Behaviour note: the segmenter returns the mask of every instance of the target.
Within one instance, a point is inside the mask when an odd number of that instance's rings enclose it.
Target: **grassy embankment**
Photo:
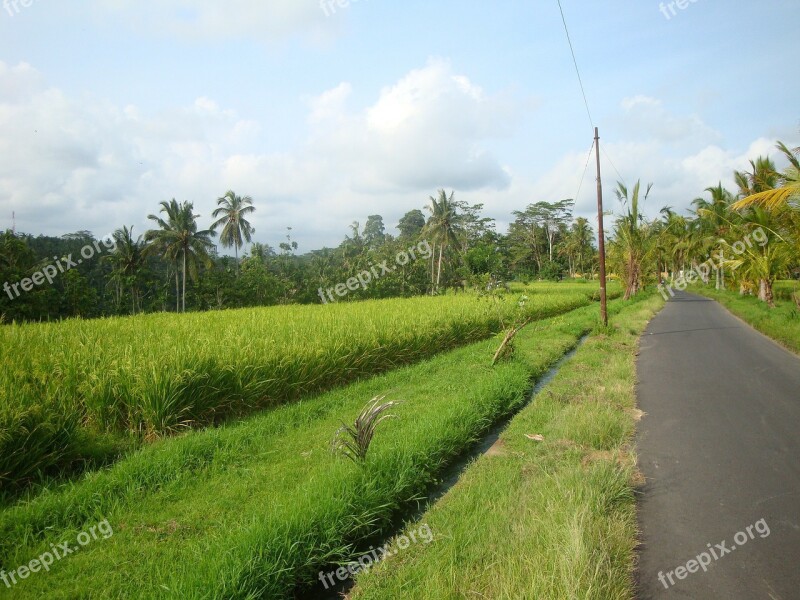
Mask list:
[[[293,401],[491,336],[518,311],[514,294],[497,303],[466,294],[321,306],[293,306],[181,315],[159,314],[89,321],[73,320],[58,323],[0,326],[0,494],[49,473],[81,469],[108,461],[147,440],[195,427],[218,424],[223,420]],[[597,286],[574,284],[541,284],[530,288],[526,313],[537,319],[560,314],[591,302]]]
[[[29,562],[56,543],[75,539],[78,532],[107,518],[115,531],[112,538],[99,540],[58,563],[50,572],[33,575],[9,592],[0,586],[0,597],[29,598],[117,597],[224,598],[292,597],[293,591],[314,585],[322,568],[352,559],[422,497],[444,467],[482,435],[499,418],[524,405],[532,378],[541,375],[597,323],[597,307],[591,306],[530,325],[518,335],[513,357],[491,368],[491,358],[500,340],[497,336],[305,401],[280,407],[240,423],[159,441],[103,471],[87,475],[84,479],[0,512],[0,563],[7,571]],[[351,421],[369,398],[382,394],[404,403],[393,411],[398,418],[383,422],[363,467],[330,455],[330,439],[342,420]]]
[[[613,333],[592,335],[526,409],[515,417],[492,451],[474,462],[451,491],[418,520],[432,529],[433,543],[418,543],[401,551],[395,544],[390,551],[398,553],[359,577],[352,600],[489,598],[496,599],[536,598],[542,600],[628,600],[634,597],[632,578],[636,540],[634,487],[638,484],[632,440],[638,415],[635,405],[635,360],[640,332],[663,303],[660,297],[651,297],[626,308],[612,319]],[[530,440],[527,435],[543,435],[543,441]]]

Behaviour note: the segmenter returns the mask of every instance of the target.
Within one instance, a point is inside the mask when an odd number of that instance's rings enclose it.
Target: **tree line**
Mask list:
[[[369,215],[363,225],[355,221],[339,246],[300,253],[290,227],[277,247],[252,241],[255,231],[249,220],[256,209],[252,198],[229,191],[219,199],[205,230],[191,202],[162,201],[156,214],[147,215],[153,227],[139,235],[125,225],[112,234],[113,249],[61,272],[49,285],[32,285],[30,279],[61,257],[79,256],[82,249],[98,242],[88,230],[57,237],[6,232],[0,235],[0,283],[29,283],[21,289],[5,286],[0,298],[0,321],[42,321],[73,317],[89,318],[166,311],[180,312],[319,302],[319,290],[333,287],[386,260],[390,263],[411,245],[428,241],[432,250],[428,259],[413,261],[348,294],[348,300],[436,294],[449,289],[482,288],[512,280],[596,278],[599,264],[593,227],[587,219],[573,216],[574,201],[536,202],[515,213],[507,233],[498,233],[495,220],[482,215],[483,205],[456,200],[454,192],[438,191],[423,208],[412,209],[397,222],[398,235],[388,234],[382,215]],[[608,271],[622,282],[628,298],[646,286],[676,280],[714,255],[717,259],[712,276],[717,287],[734,287],[774,305],[773,285],[776,279],[797,276],[800,263],[800,164],[797,151],[779,142],[777,146],[790,163],[786,170],[778,172],[773,161],[762,156],[750,162],[750,170],[733,173],[738,190],[730,192],[718,184],[693,201],[691,213],[681,216],[669,206],[662,208],[657,219],[647,220],[642,209],[653,187],[618,183],[615,192],[621,208],[608,232]],[[737,254],[736,243],[757,231],[763,231],[767,241]],[[220,254],[219,247],[233,250],[234,256]]]
[[[641,204],[650,196],[652,184],[643,189],[638,181],[631,190],[619,182],[615,193],[623,207],[623,213],[615,220],[609,246],[609,264],[624,284],[626,297],[633,295],[644,285],[662,280],[670,285],[681,282],[689,272],[705,284],[756,296],[771,307],[775,306],[774,283],[779,279],[796,279],[800,272],[800,148],[790,149],[781,141],[776,147],[788,162],[788,167],[781,171],[770,158],[761,156],[749,162],[749,169],[732,173],[737,190],[729,191],[720,183],[706,189],[703,195],[693,199],[691,215],[680,215],[668,206],[661,209],[659,218],[647,220],[641,212]],[[702,268],[705,263],[713,268]]]

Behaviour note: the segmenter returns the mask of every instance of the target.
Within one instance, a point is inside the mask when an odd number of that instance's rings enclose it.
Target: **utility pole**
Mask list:
[[[606,262],[604,233],[602,187],[600,164],[599,129],[595,126],[595,140],[597,171],[597,192],[598,214],[598,235],[600,290],[601,314],[601,319],[604,326],[608,326],[607,297]]]

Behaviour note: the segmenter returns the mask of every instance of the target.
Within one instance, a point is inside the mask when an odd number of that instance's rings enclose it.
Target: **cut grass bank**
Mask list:
[[[637,476],[631,444],[637,418],[635,404],[635,359],[640,334],[651,317],[664,305],[661,297],[650,297],[627,307],[614,317],[609,332],[591,336],[524,410],[514,418],[492,451],[472,464],[455,487],[419,519],[432,530],[433,542],[401,548],[394,544],[389,551],[397,553],[358,577],[352,600],[396,598],[494,598],[628,600],[634,597],[633,576],[636,529],[634,492]]]
[[[86,527],[107,519],[115,534],[82,549],[49,571],[23,581],[13,589],[13,598],[63,597],[286,598],[317,583],[319,571],[334,563],[348,561],[377,536],[393,529],[393,520],[415,505],[447,465],[503,416],[523,405],[533,378],[542,374],[597,323],[596,305],[533,324],[517,335],[513,357],[491,368],[491,359],[499,343],[498,337],[440,355],[432,359],[327,393],[311,400],[285,406],[238,424],[162,441],[85,480],[0,512],[0,565],[7,569],[26,563],[59,542],[72,539]],[[330,439],[342,420],[351,422],[370,398],[385,394],[404,403],[392,411],[399,417],[382,423],[363,467],[330,454]],[[10,596],[1,586],[0,598]]]
[[[715,300],[724,306],[731,312],[761,332],[794,351],[800,353],[800,313],[793,301],[785,300],[777,300],[775,308],[771,309],[763,302],[752,296],[742,296],[733,291],[720,291],[702,286],[692,286],[688,291],[708,297]]]

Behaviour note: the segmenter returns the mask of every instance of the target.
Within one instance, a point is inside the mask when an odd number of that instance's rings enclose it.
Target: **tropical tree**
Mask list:
[[[400,236],[405,239],[416,239],[422,232],[426,224],[426,220],[424,215],[421,210],[417,209],[407,212],[400,220],[397,227],[400,232]]]
[[[230,189],[225,195],[217,200],[218,208],[213,211],[212,215],[216,220],[211,226],[211,230],[215,232],[218,227],[223,227],[220,237],[220,241],[225,248],[234,247],[237,275],[239,271],[238,251],[243,245],[245,241],[250,243],[255,230],[245,217],[255,211],[251,196],[240,197]]]
[[[431,258],[432,264],[432,283],[436,291],[439,287],[441,279],[443,259],[445,252],[449,247],[458,245],[459,239],[463,232],[462,219],[457,210],[453,191],[448,198],[444,189],[438,191],[438,197],[430,197],[430,204],[428,208],[431,214],[429,218],[424,231],[431,236],[435,248]],[[438,244],[438,266],[435,279],[433,279],[435,251]]]
[[[373,249],[384,244],[386,240],[385,229],[382,215],[370,215],[368,218],[363,231],[364,242],[366,246]]]
[[[734,179],[739,189],[739,197],[742,198],[766,191],[771,190],[776,188],[779,182],[779,176],[773,161],[767,157],[760,156],[754,161],[750,159],[751,171],[734,171]]]
[[[567,228],[572,219],[572,208],[575,202],[569,198],[555,203],[543,202],[528,205],[525,211],[514,211],[515,220],[511,226],[509,234],[512,244],[512,251],[516,264],[535,262],[537,271],[540,276],[544,273],[551,275],[559,273],[562,269],[561,265],[554,264],[556,249],[559,243],[567,234]]]
[[[773,287],[775,281],[780,274],[786,272],[792,260],[791,246],[778,232],[779,227],[774,214],[760,206],[753,206],[740,212],[741,224],[731,238],[737,237],[740,239],[734,244],[729,244],[735,249],[727,254],[736,257],[728,259],[724,262],[734,269],[744,288],[754,285],[758,285],[758,298],[771,307],[775,307]],[[741,240],[748,240],[747,244]]]
[[[112,236],[115,243],[115,248],[113,253],[104,257],[107,262],[111,264],[111,273],[109,282],[115,285],[117,305],[121,304],[122,290],[127,288],[130,294],[131,302],[131,311],[134,315],[141,307],[140,302],[139,285],[140,273],[146,262],[145,245],[140,236],[134,240],[133,235],[133,227],[124,226],[115,231]]]
[[[196,219],[201,215],[195,215],[192,203],[185,201],[180,204],[174,198],[170,202],[162,201],[160,211],[167,219],[152,214],[147,217],[158,225],[159,229],[148,230],[143,238],[150,244],[146,251],[161,253],[165,259],[176,265],[176,294],[179,301],[178,310],[185,313],[187,273],[194,281],[198,278],[198,265],[201,263],[209,267],[212,263],[208,253],[214,246],[212,239],[215,235],[213,229],[198,231]],[[178,285],[178,266],[182,277],[182,289]]]
[[[640,201],[645,201],[649,196],[653,184],[648,184],[644,196],[640,198],[641,193],[640,182],[638,181],[630,192],[624,184],[619,181],[615,194],[625,208],[625,213],[616,219],[612,238],[610,242],[612,253],[612,259],[623,278],[625,286],[624,299],[628,299],[637,293],[641,287],[647,261],[651,256],[651,252],[654,248],[655,236],[651,235],[654,230],[654,225],[645,221],[639,209]]]
[[[741,189],[741,198],[733,207],[734,211],[755,205],[759,205],[769,210],[791,205],[795,208],[799,208],[796,201],[800,200],[800,158],[800,147],[790,151],[784,143],[779,141],[777,147],[789,161],[789,166],[780,174],[776,173],[772,165],[772,175],[766,182],[770,185],[758,186],[752,186]],[[737,171],[737,181],[739,181],[739,175]]]
[[[734,200],[733,194],[724,188],[720,182],[717,187],[710,187],[705,190],[711,197],[709,201],[701,197],[694,199],[695,212],[700,218],[698,222],[700,226],[697,232],[701,238],[704,248],[709,251],[718,245],[718,241],[724,238],[732,224],[729,217],[730,207]],[[721,268],[716,270],[716,289],[724,289],[725,285],[724,261]]]
[[[593,243],[593,232],[588,220],[583,217],[578,217],[572,224],[564,243],[564,253],[567,255],[570,267],[570,275],[573,276],[577,273],[582,274],[585,272],[586,259],[591,257],[594,250]]]

